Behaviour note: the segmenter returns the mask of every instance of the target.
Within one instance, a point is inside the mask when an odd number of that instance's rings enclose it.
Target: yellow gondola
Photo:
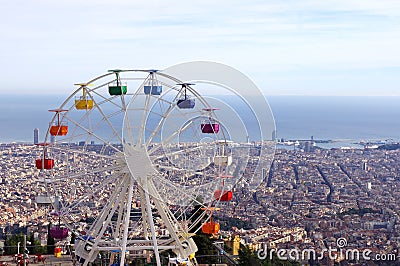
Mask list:
[[[87,94],[86,90],[87,90],[85,86],[87,85],[85,84],[76,84],[74,85],[78,85],[82,87],[82,96],[76,98],[75,101],[75,106],[77,110],[88,110],[92,109],[94,104],[92,99],[85,94]]]

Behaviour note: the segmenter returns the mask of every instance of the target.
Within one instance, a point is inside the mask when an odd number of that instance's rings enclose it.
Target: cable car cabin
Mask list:
[[[109,86],[108,88],[110,96],[111,95],[123,95],[127,93],[127,85],[128,84],[119,82],[120,83],[114,83],[110,85]]]
[[[201,126],[202,133],[205,133],[210,134],[215,133],[215,134],[219,132],[219,124],[217,123],[202,123]]]
[[[205,223],[202,227],[202,232],[205,234],[210,234],[208,235],[214,234],[218,234],[220,229],[220,224],[212,221],[212,220],[210,221]]]
[[[77,99],[75,99],[75,106],[77,110],[89,110],[93,108],[93,100],[86,97],[80,97]]]
[[[44,161],[41,159],[36,159],[36,165],[37,169],[52,169],[54,166],[54,160],[52,159],[44,159]]]
[[[52,238],[59,239],[65,239],[68,235],[68,228],[57,226],[50,228],[50,235]]]
[[[224,191],[223,195],[222,192],[222,190],[216,190],[214,194],[214,198],[217,200],[224,201],[231,201],[233,196],[233,192],[231,191]]]
[[[50,134],[53,136],[63,136],[67,135],[68,131],[68,126],[66,125],[53,125],[51,126],[50,127]]]
[[[232,164],[232,156],[224,156],[218,155],[214,157],[214,164],[218,166],[228,166]]]
[[[195,101],[191,99],[185,98],[187,99],[179,99],[177,102],[177,106],[181,109],[193,109],[195,105]]]
[[[153,86],[149,85],[145,85],[144,88],[144,93],[147,94],[156,95],[160,95],[162,92],[162,86],[160,85],[156,85],[158,86],[154,85]]]

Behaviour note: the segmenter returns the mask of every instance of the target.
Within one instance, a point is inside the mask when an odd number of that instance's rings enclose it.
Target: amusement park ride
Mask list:
[[[77,84],[78,88],[56,109],[48,110],[55,113],[49,127],[44,143],[39,144],[41,156],[36,160],[36,166],[40,171],[46,186],[48,195],[52,197],[54,212],[60,222],[49,231],[52,236],[59,239],[66,238],[70,234],[75,234],[74,252],[79,262],[85,266],[92,262],[101,254],[110,253],[116,264],[125,265],[127,259],[152,256],[157,265],[161,265],[160,253],[170,249],[178,260],[184,261],[189,265],[196,265],[195,255],[197,248],[191,236],[200,231],[206,234],[215,235],[219,233],[220,225],[212,219],[212,212],[227,205],[234,198],[234,187],[241,179],[249,160],[249,143],[245,143],[249,136],[245,129],[239,132],[238,137],[230,131],[229,122],[224,120],[223,112],[231,112],[225,105],[211,97],[204,96],[201,87],[214,86],[195,79],[182,79],[171,74],[168,69],[163,71],[151,70],[112,70],[85,83]],[[234,112],[227,117],[234,121]],[[244,126],[243,119],[237,115]]]

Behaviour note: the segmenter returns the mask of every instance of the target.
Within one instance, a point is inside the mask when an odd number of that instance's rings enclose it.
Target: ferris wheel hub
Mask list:
[[[138,145],[124,144],[125,160],[126,164],[132,176],[132,177],[138,181],[140,185],[144,185],[143,182],[148,179],[146,178],[159,174],[153,163],[147,153],[145,147],[136,146]]]

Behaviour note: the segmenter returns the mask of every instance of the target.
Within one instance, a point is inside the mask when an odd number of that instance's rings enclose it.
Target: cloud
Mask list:
[[[60,1],[25,1],[17,0],[7,2],[7,8],[0,20],[3,26],[0,43],[1,72],[10,79],[3,82],[9,87],[30,87],[34,84],[43,91],[65,93],[66,89],[55,89],[48,85],[57,83],[65,86],[103,72],[111,67],[164,67],[184,61],[197,60],[213,60],[229,64],[253,76],[264,84],[268,84],[268,73],[290,74],[295,70],[310,69],[316,74],[322,69],[336,71],[330,79],[337,77],[338,69],[348,69],[358,71],[399,66],[400,58],[398,48],[400,44],[400,1],[347,1],[343,0],[325,1],[310,0],[252,1],[162,1]],[[355,79],[354,86],[364,86],[364,81]],[[290,87],[299,86],[299,92],[304,90],[300,84],[294,82]],[[337,82],[337,87],[348,87],[343,83]],[[283,78],[275,83],[288,84]],[[312,75],[307,70],[303,75]],[[393,77],[400,75],[390,72]],[[377,81],[384,76],[376,76]]]

